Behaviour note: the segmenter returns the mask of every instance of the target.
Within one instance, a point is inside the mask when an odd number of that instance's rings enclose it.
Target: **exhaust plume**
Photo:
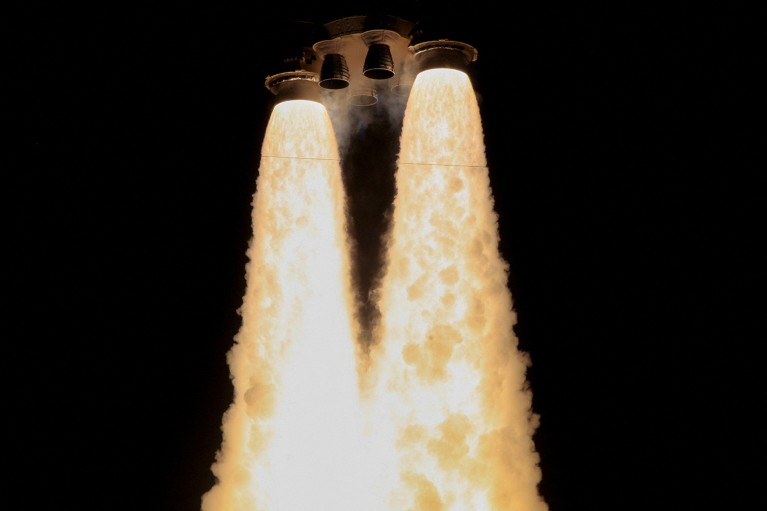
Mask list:
[[[508,266],[499,253],[497,217],[494,212],[478,105],[468,76],[459,70],[435,69],[418,74],[405,109],[396,179],[396,196],[383,276],[376,292],[381,318],[370,354],[365,394],[376,447],[376,498],[390,510],[448,511],[544,511],[548,508],[536,490],[541,476],[533,440],[538,418],[532,411],[532,396],[525,379],[529,358],[517,349],[512,299],[507,286]]]
[[[468,76],[460,70],[437,68],[418,73],[403,111],[387,103],[388,127],[402,126],[391,201],[386,222],[381,271],[369,279],[355,277],[351,254],[363,255],[348,236],[348,212],[336,129],[343,135],[340,147],[361,170],[380,172],[365,151],[359,161],[348,141],[360,142],[359,129],[376,118],[350,116],[338,104],[328,110],[319,103],[300,99],[276,104],[267,127],[253,203],[253,236],[249,244],[241,328],[227,357],[235,396],[222,421],[223,442],[212,468],[217,482],[202,498],[203,511],[549,511],[538,491],[541,473],[533,439],[538,423],[525,373],[531,361],[519,348],[513,329],[516,319],[508,283],[508,266],[499,252],[499,231],[490,184],[478,102]],[[371,290],[351,289],[353,279]]]
[[[336,142],[328,114],[320,103],[300,100],[277,103],[267,126],[252,212],[253,234],[248,251],[246,292],[241,310],[242,324],[228,357],[235,398],[222,420],[223,443],[212,469],[218,483],[203,496],[202,511],[248,511],[359,510],[370,509],[360,413],[356,364],[356,328],[352,321],[353,301],[350,287],[345,201]]]

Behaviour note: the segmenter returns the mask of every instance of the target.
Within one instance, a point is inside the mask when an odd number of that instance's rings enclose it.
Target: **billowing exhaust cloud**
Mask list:
[[[279,98],[267,127],[253,206],[253,236],[248,250],[247,287],[241,311],[242,325],[228,356],[235,396],[222,422],[223,442],[212,468],[217,483],[201,499],[204,511],[548,511],[538,489],[542,476],[533,438],[538,424],[526,375],[530,357],[520,350],[513,329],[516,319],[508,283],[508,266],[499,252],[498,218],[494,208],[477,97],[463,67],[476,58],[476,50],[460,42],[442,40],[414,46],[422,64],[407,97],[385,91],[375,105],[359,107],[317,86],[317,74],[306,70],[284,73],[266,81]],[[394,195],[380,252],[382,263],[368,290],[352,289],[355,242],[349,234],[349,209],[340,160],[352,152],[366,126],[382,121],[399,131]],[[359,318],[360,301],[369,299],[377,314]],[[354,161],[366,171],[370,158]]]
[[[369,419],[376,429],[378,500],[385,501],[389,510],[408,509],[428,511],[503,510],[543,511],[548,508],[537,492],[541,476],[533,440],[538,417],[532,412],[532,397],[526,381],[527,355],[517,350],[512,299],[507,286],[507,267],[498,250],[499,236],[488,174],[479,109],[467,74],[453,69],[434,69],[418,74],[405,113],[396,178],[396,197],[383,278],[377,291],[381,320],[370,356],[366,394]]]
[[[228,357],[235,397],[223,420],[223,443],[212,469],[218,483],[203,497],[202,511],[321,510],[370,510],[368,485],[372,479],[364,472],[368,457],[363,454],[362,425],[358,395],[356,329],[354,325],[345,212],[345,198],[332,124],[323,105],[313,101],[293,100],[276,104],[266,132],[253,207],[253,235],[248,252],[247,285],[241,312],[243,323]]]

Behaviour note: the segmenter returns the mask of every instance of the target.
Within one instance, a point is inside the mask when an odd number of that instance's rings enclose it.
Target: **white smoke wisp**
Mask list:
[[[348,89],[335,90],[329,90],[321,89],[322,102],[326,107],[332,122],[335,135],[337,140],[339,155],[343,161],[349,149],[356,128],[360,123],[369,121],[370,114],[369,109],[351,106],[349,102],[349,93]],[[365,116],[366,114],[368,118],[360,118],[357,116]]]
[[[339,153],[343,161],[355,140],[366,127],[379,122],[381,117],[385,115],[389,125],[396,128],[399,133],[407,100],[406,96],[397,94],[382,87],[376,91],[377,102],[369,106],[359,106],[350,104],[349,89],[337,90],[321,90],[322,100],[328,111],[331,118],[338,145]]]
[[[371,430],[376,439],[376,498],[386,502],[387,509],[429,511],[547,511],[547,506],[537,491],[541,473],[533,439],[538,419],[532,410],[532,395],[526,380],[529,357],[519,350],[513,328],[516,318],[508,285],[508,266],[499,252],[499,233],[488,174],[479,108],[468,75],[457,70],[437,69],[420,73],[415,80],[405,111],[396,179],[396,195],[385,266],[376,296],[382,317],[370,355],[365,392]]]
[[[222,422],[223,442],[212,467],[217,483],[202,498],[202,511],[359,511],[371,508],[366,466],[358,390],[356,327],[353,320],[345,204],[337,146],[330,119],[323,105],[308,101],[288,101],[276,104],[267,127],[252,212],[253,236],[249,244],[245,294],[241,310],[242,324],[228,358],[235,396]]]

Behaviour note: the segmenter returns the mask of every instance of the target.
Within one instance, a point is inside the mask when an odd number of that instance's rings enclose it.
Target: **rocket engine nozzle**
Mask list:
[[[413,54],[416,67],[420,71],[437,68],[443,68],[456,69],[465,71],[469,64],[476,61],[478,53],[476,49],[468,44],[452,40],[442,39],[443,40],[427,41],[414,45],[409,48]]]
[[[318,74],[314,72],[301,70],[299,71],[289,71],[269,76],[266,78],[265,85],[276,97],[276,101],[279,102],[290,100],[305,100],[321,102],[321,94],[318,86],[319,78]]]

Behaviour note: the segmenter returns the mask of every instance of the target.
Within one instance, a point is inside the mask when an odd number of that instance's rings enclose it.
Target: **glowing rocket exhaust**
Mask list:
[[[304,68],[267,77],[266,86],[278,97],[265,136],[253,210],[253,228],[240,333],[228,357],[236,397],[223,419],[223,443],[212,469],[218,482],[203,498],[202,511],[546,511],[548,507],[537,491],[541,473],[533,439],[537,423],[526,378],[528,357],[518,349],[512,298],[507,286],[508,266],[499,252],[499,235],[486,159],[480,112],[466,67],[478,57],[474,47],[447,39],[409,45],[411,25],[396,19],[372,26],[364,16],[328,23],[329,38],[318,41]],[[407,97],[396,172],[396,196],[379,283],[373,294],[381,317],[373,332],[374,344],[362,351],[350,281],[350,252],[345,225],[346,203],[334,130],[321,100],[322,94],[348,94],[352,105],[365,106],[377,101],[376,87],[406,90]],[[394,79],[403,69],[418,71],[411,88]]]
[[[477,58],[472,47],[457,42],[435,42],[419,47],[428,62],[415,80],[405,112],[396,180],[397,191],[386,265],[377,298],[382,316],[377,344],[371,353],[369,398],[373,401],[373,422],[380,424],[378,445],[394,446],[381,456],[379,479],[389,484],[384,496],[390,509],[473,511],[494,510],[542,511],[548,508],[536,491],[541,476],[532,439],[536,423],[525,378],[527,357],[519,352],[512,328],[515,320],[507,284],[507,266],[498,252],[498,229],[486,164],[481,118],[471,83],[458,64]]]
[[[367,508],[365,487],[369,479],[365,476],[357,388],[356,360],[345,221],[345,201],[334,134],[326,110],[320,103],[292,97],[312,76],[280,76],[288,86],[289,100],[276,104],[266,131],[253,206],[253,236],[248,252],[247,287],[241,311],[242,325],[228,359],[236,396],[223,420],[223,444],[212,469],[219,483],[204,496],[201,508],[206,511],[303,510],[358,510]]]

